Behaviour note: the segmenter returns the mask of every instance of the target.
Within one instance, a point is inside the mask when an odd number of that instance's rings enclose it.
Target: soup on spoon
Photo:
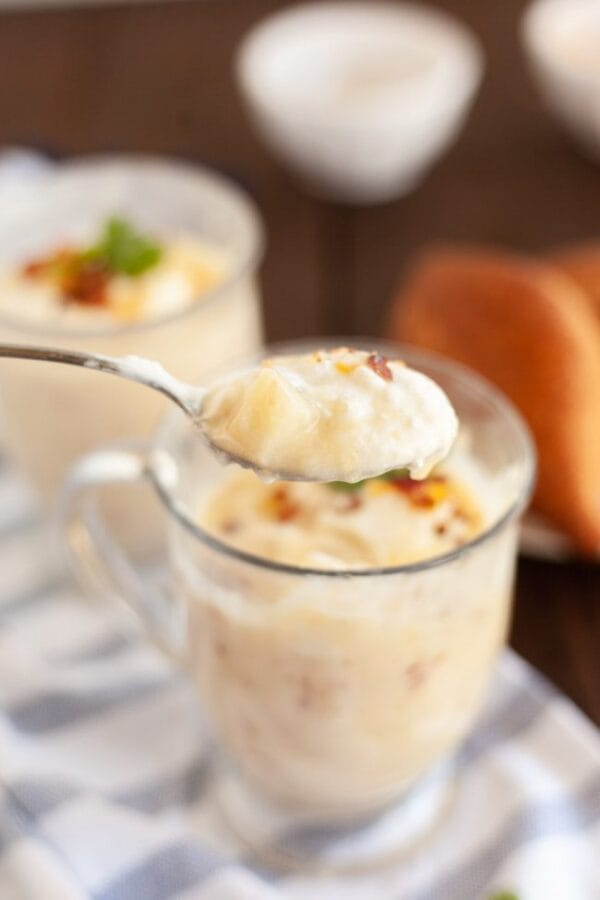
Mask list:
[[[269,478],[320,482],[341,481],[353,483],[396,469],[407,469],[412,478],[424,479],[435,465],[448,455],[457,434],[458,419],[444,391],[431,379],[398,360],[389,360],[377,353],[343,347],[300,355],[268,358],[255,368],[237,373],[208,388],[198,412],[198,423],[212,446],[229,458]]]

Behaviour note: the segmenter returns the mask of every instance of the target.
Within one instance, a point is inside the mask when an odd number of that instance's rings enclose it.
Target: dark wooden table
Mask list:
[[[386,206],[356,210],[339,208],[310,199],[264,151],[247,124],[233,81],[231,63],[237,40],[254,21],[283,4],[271,0],[205,0],[199,1],[0,14],[0,144],[28,143],[59,155],[119,150],[177,154],[214,166],[241,182],[255,197],[263,210],[270,238],[263,279],[269,337],[276,339],[318,333],[376,333],[394,285],[416,249],[435,239],[491,241],[525,249],[540,249],[564,241],[597,235],[600,212],[600,170],[578,156],[543,112],[526,71],[518,41],[518,23],[524,0],[444,0],[438,3],[470,23],[481,38],[487,57],[487,74],[476,107],[458,143],[413,195]],[[600,566],[521,561],[512,644],[571,696],[596,722],[600,724]]]

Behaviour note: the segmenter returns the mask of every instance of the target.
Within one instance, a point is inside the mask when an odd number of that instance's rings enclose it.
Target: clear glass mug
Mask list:
[[[401,358],[435,378],[449,394],[470,441],[470,449],[500,500],[493,521],[483,534],[454,552],[421,563],[381,570],[344,572],[309,570],[273,562],[233,549],[199,528],[193,514],[222,468],[176,409],[165,418],[152,445],[139,453],[124,449],[100,450],[80,462],[68,480],[64,505],[65,527],[72,561],[85,586],[121,593],[143,622],[152,638],[182,663],[196,686],[216,744],[233,772],[222,791],[223,805],[234,830],[269,859],[281,860],[283,849],[273,845],[274,823],[286,822],[285,833],[297,822],[360,822],[402,797],[398,808],[409,807],[409,790],[455,749],[471,725],[483,700],[496,657],[505,640],[510,615],[519,519],[531,492],[535,466],[531,439],[519,415],[497,391],[473,373],[434,355],[373,339],[337,340],[332,344],[351,343]],[[106,484],[148,481],[163,504],[172,592],[167,597],[133,571],[119,548],[90,531],[88,489]],[[305,351],[325,342],[313,341],[268,348],[267,353]],[[413,810],[422,827],[425,819]]]
[[[256,275],[264,244],[261,218],[252,201],[240,190],[213,172],[178,162],[143,156],[90,158],[63,164],[32,184],[16,188],[0,211],[0,265],[9,267],[52,250],[59,243],[91,240],[106,217],[119,213],[155,235],[187,233],[221,250],[229,261],[229,270],[224,280],[192,304],[174,314],[139,323],[119,323],[90,327],[83,322],[71,323],[68,328],[0,313],[0,341],[62,347],[116,355],[132,354],[154,358],[181,379],[188,380],[240,356],[258,352],[262,339],[261,307]],[[116,386],[113,380],[84,369],[75,370],[51,364],[3,360],[0,365],[0,396],[3,418],[3,437],[10,453],[33,484],[47,508],[56,501],[67,467],[85,451],[124,436],[149,436],[166,406],[163,397],[131,383]],[[151,542],[153,512],[142,496],[137,505],[123,504],[117,491],[103,500],[121,535],[138,548]]]

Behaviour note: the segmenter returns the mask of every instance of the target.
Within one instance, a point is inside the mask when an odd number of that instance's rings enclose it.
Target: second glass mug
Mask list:
[[[137,322],[86,320],[87,314],[62,323],[9,316],[4,306],[0,318],[0,341],[97,352],[117,356],[133,354],[155,359],[183,381],[260,349],[262,338],[262,316],[257,274],[264,243],[262,223],[257,209],[245,193],[212,171],[173,160],[128,155],[92,157],[64,164],[35,184],[20,187],[15,199],[0,209],[0,268],[12,269],[26,260],[39,258],[62,242],[77,244],[92,239],[100,224],[112,215],[120,214],[151,234],[172,236],[187,235],[216,249],[227,258],[227,273],[221,282],[193,302],[174,312]],[[67,468],[81,455],[124,434],[143,438],[153,432],[165,406],[159,395],[133,384],[122,384],[117,393],[114,382],[82,368],[75,370],[49,363],[25,364],[16,360],[3,360],[0,369],[0,392],[3,434],[9,453],[35,488],[46,510],[52,510]],[[135,505],[123,503],[118,491],[106,491],[102,506],[133,549],[149,552],[157,538],[153,503],[142,496]]]
[[[142,452],[121,449],[100,450],[84,458],[69,476],[63,507],[65,531],[73,565],[87,588],[108,587],[122,595],[142,620],[151,638],[182,663],[196,686],[216,744],[236,774],[237,789],[224,794],[228,817],[239,835],[267,858],[280,859],[269,825],[261,835],[258,822],[305,822],[346,823],[376,814],[406,794],[433,767],[456,749],[478,712],[509,623],[519,518],[531,493],[535,464],[530,436],[518,414],[494,388],[461,366],[415,349],[366,338],[303,342],[267,348],[263,353],[304,352],[323,344],[374,347],[429,374],[446,390],[455,407],[471,451],[498,501],[491,523],[479,537],[447,555],[395,568],[361,571],[309,570],[256,557],[227,545],[198,526],[195,513],[223,469],[177,409],[165,418],[152,444]],[[98,539],[86,517],[91,486],[144,481],[150,482],[161,501],[166,522],[168,564],[174,587],[168,598],[136,574],[116,544]]]

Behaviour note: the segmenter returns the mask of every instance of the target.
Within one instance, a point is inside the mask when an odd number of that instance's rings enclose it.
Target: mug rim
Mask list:
[[[133,334],[152,330],[192,315],[225,295],[246,276],[257,270],[264,255],[266,243],[265,227],[257,205],[246,191],[224,176],[208,167],[166,156],[146,154],[93,154],[58,163],[55,170],[42,177],[40,184],[19,189],[20,197],[26,196],[20,191],[38,193],[45,190],[60,190],[61,183],[67,182],[74,176],[104,175],[113,171],[121,171],[127,176],[142,173],[158,176],[173,174],[193,180],[197,187],[208,186],[218,189],[222,199],[237,206],[236,214],[245,219],[249,237],[248,246],[243,256],[236,262],[223,280],[182,308],[170,313],[138,322],[110,324],[79,328],[53,327],[14,317],[5,311],[0,311],[0,323],[22,335],[42,336],[70,340],[105,338],[123,334]],[[20,216],[26,220],[31,213],[19,211],[19,196],[13,196],[0,215],[0,226],[12,216]]]
[[[196,521],[190,517],[187,507],[171,494],[160,473],[156,457],[161,454],[160,443],[175,419],[181,421],[181,411],[174,410],[163,417],[156,431],[146,466],[146,472],[167,512],[190,534],[211,548],[231,558],[262,569],[292,575],[343,579],[415,573],[442,566],[459,558],[491,539],[522,513],[532,494],[535,482],[537,457],[531,432],[523,418],[511,401],[487,379],[465,366],[440,354],[405,343],[370,337],[321,337],[316,336],[267,344],[254,358],[262,358],[291,351],[312,350],[320,346],[341,346],[372,347],[408,355],[410,364],[419,367],[419,360],[436,370],[448,373],[451,377],[488,402],[513,430],[521,445],[524,467],[521,484],[514,500],[502,514],[471,540],[457,548],[442,554],[408,564],[360,569],[323,569],[300,566],[273,560],[234,547],[207,531]],[[252,359],[247,357],[220,369],[242,368]]]

